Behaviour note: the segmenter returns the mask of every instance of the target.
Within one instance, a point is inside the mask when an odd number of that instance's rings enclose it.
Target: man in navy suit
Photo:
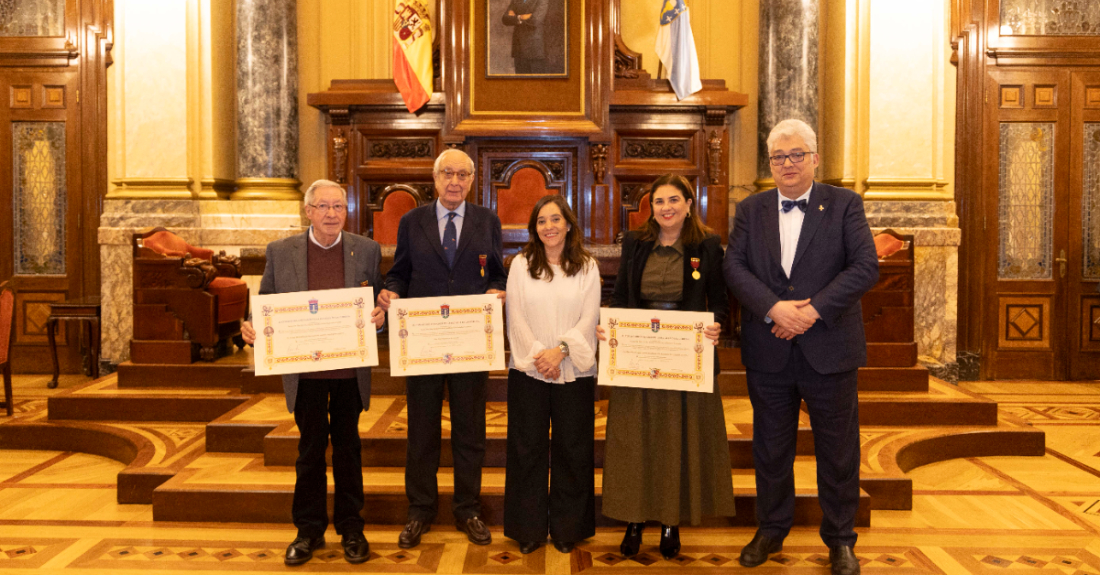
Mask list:
[[[725,279],[741,305],[742,360],[747,369],[748,389],[753,409],[753,452],[756,474],[758,531],[739,557],[740,564],[750,568],[766,562],[770,553],[779,552],[793,522],[795,500],[793,469],[800,402],[807,404],[814,439],[819,499],[823,514],[820,535],[829,548],[833,575],[857,575],[861,569],[853,550],[857,537],[853,529],[859,502],[860,443],[857,390],[857,368],[866,364],[866,347],[860,299],[878,280],[877,254],[859,194],[812,180],[818,161],[816,134],[801,120],[786,120],[776,125],[767,139],[771,169],[777,188],[750,197],[738,204],[724,264]]]
[[[378,299],[379,308],[387,311],[392,300],[402,297],[431,297],[496,293],[503,300],[506,281],[502,252],[502,228],[498,216],[489,209],[465,202],[474,180],[474,163],[462,150],[450,149],[440,154],[435,163],[433,173],[438,200],[410,211],[400,219],[394,261]],[[491,543],[491,534],[480,517],[480,489],[486,430],[485,412],[487,372],[408,377],[406,382],[408,435],[405,483],[409,505],[407,524],[397,540],[402,549],[416,546],[435,518],[438,506],[438,472],[441,444],[441,413],[445,385],[448,391],[454,475],[453,511],[456,525],[474,544],[485,545]]]

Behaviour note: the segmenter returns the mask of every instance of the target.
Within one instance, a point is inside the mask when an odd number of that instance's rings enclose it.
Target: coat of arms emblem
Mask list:
[[[440,310],[442,318],[447,319],[449,316],[450,312],[450,308],[448,304],[445,304],[441,305]]]
[[[651,330],[655,333],[660,332],[660,318],[651,318]]]
[[[313,351],[311,357],[313,361],[320,361],[322,357],[322,351],[318,350],[317,351]]]
[[[308,303],[310,314],[317,314],[319,310],[319,303],[317,299],[310,299]]]

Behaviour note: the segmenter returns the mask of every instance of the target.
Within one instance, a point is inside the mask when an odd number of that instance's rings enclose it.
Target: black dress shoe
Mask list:
[[[830,547],[831,575],[859,575],[861,569],[859,560],[855,555],[852,547],[844,545]]]
[[[464,520],[456,519],[456,528],[460,531],[466,533],[470,542],[479,545],[486,545],[490,544],[492,540],[491,533],[481,519],[477,515]]]
[[[301,565],[309,561],[312,557],[315,550],[325,546],[325,541],[323,537],[314,538],[300,537],[296,537],[288,547],[286,551],[284,562],[286,566],[294,566]]]
[[[571,553],[574,549],[575,543],[573,542],[562,541],[554,540],[553,545],[560,553],[567,554]]]
[[[542,546],[542,542],[534,541],[529,541],[527,542],[520,542],[520,552],[525,555],[533,552],[537,550]]]
[[[420,542],[422,535],[430,531],[431,526],[430,522],[426,522],[414,519],[409,521],[405,526],[398,539],[398,544],[400,548],[407,549],[417,546]]]
[[[776,553],[782,550],[782,546],[783,540],[769,537],[757,531],[750,543],[743,548],[739,558],[740,565],[747,567],[755,567],[767,562],[769,554]]]
[[[662,524],[662,531],[659,545],[659,549],[662,555],[666,559],[671,559],[679,555],[681,547],[679,536],[678,526],[668,526]]]
[[[370,551],[369,544],[362,532],[357,531],[342,534],[342,544],[344,551],[344,556],[346,561],[353,564],[358,564],[366,562],[370,556]]]
[[[620,552],[623,557],[632,557],[638,553],[641,545],[643,532],[645,527],[645,523],[629,523],[627,527],[623,540],[620,546]]]

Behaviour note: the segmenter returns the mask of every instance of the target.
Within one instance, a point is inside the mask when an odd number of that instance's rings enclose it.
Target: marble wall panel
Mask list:
[[[237,177],[242,178],[298,178],[298,86],[296,0],[237,0]]]
[[[760,3],[758,152],[757,171],[760,178],[771,178],[766,140],[772,128],[782,120],[790,118],[801,119],[818,132],[818,111],[819,9],[817,3],[800,0],[770,0]]]

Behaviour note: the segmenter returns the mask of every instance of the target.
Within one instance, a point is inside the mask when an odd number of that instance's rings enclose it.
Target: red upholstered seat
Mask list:
[[[0,294],[0,364],[8,363],[11,338],[14,304],[14,299],[13,292],[9,289],[5,289]]]
[[[874,241],[878,258],[881,259],[889,256],[895,253],[903,247],[904,243],[900,240],[887,233],[882,233],[874,237]]]
[[[249,299],[248,286],[241,278],[239,258],[190,245],[182,238],[163,228],[153,228],[133,234],[133,273],[134,329],[131,344],[131,361],[138,363],[188,364],[197,359],[212,361],[222,354],[232,352],[231,340],[244,347],[240,336],[240,321],[246,317]]]
[[[207,291],[217,297],[217,323],[224,323],[239,320],[245,317],[248,300],[248,286],[242,279],[226,277],[215,277],[207,287]]]
[[[192,246],[178,236],[168,231],[159,231],[142,241],[144,246],[163,255],[181,257],[187,255],[194,258],[199,258],[208,261],[212,261],[213,250]]]
[[[0,374],[2,374],[4,391],[4,401],[0,403],[0,407],[5,408],[8,416],[13,416],[13,397],[10,356],[14,331],[13,317],[14,313],[14,294],[11,288],[10,281],[0,282]]]

